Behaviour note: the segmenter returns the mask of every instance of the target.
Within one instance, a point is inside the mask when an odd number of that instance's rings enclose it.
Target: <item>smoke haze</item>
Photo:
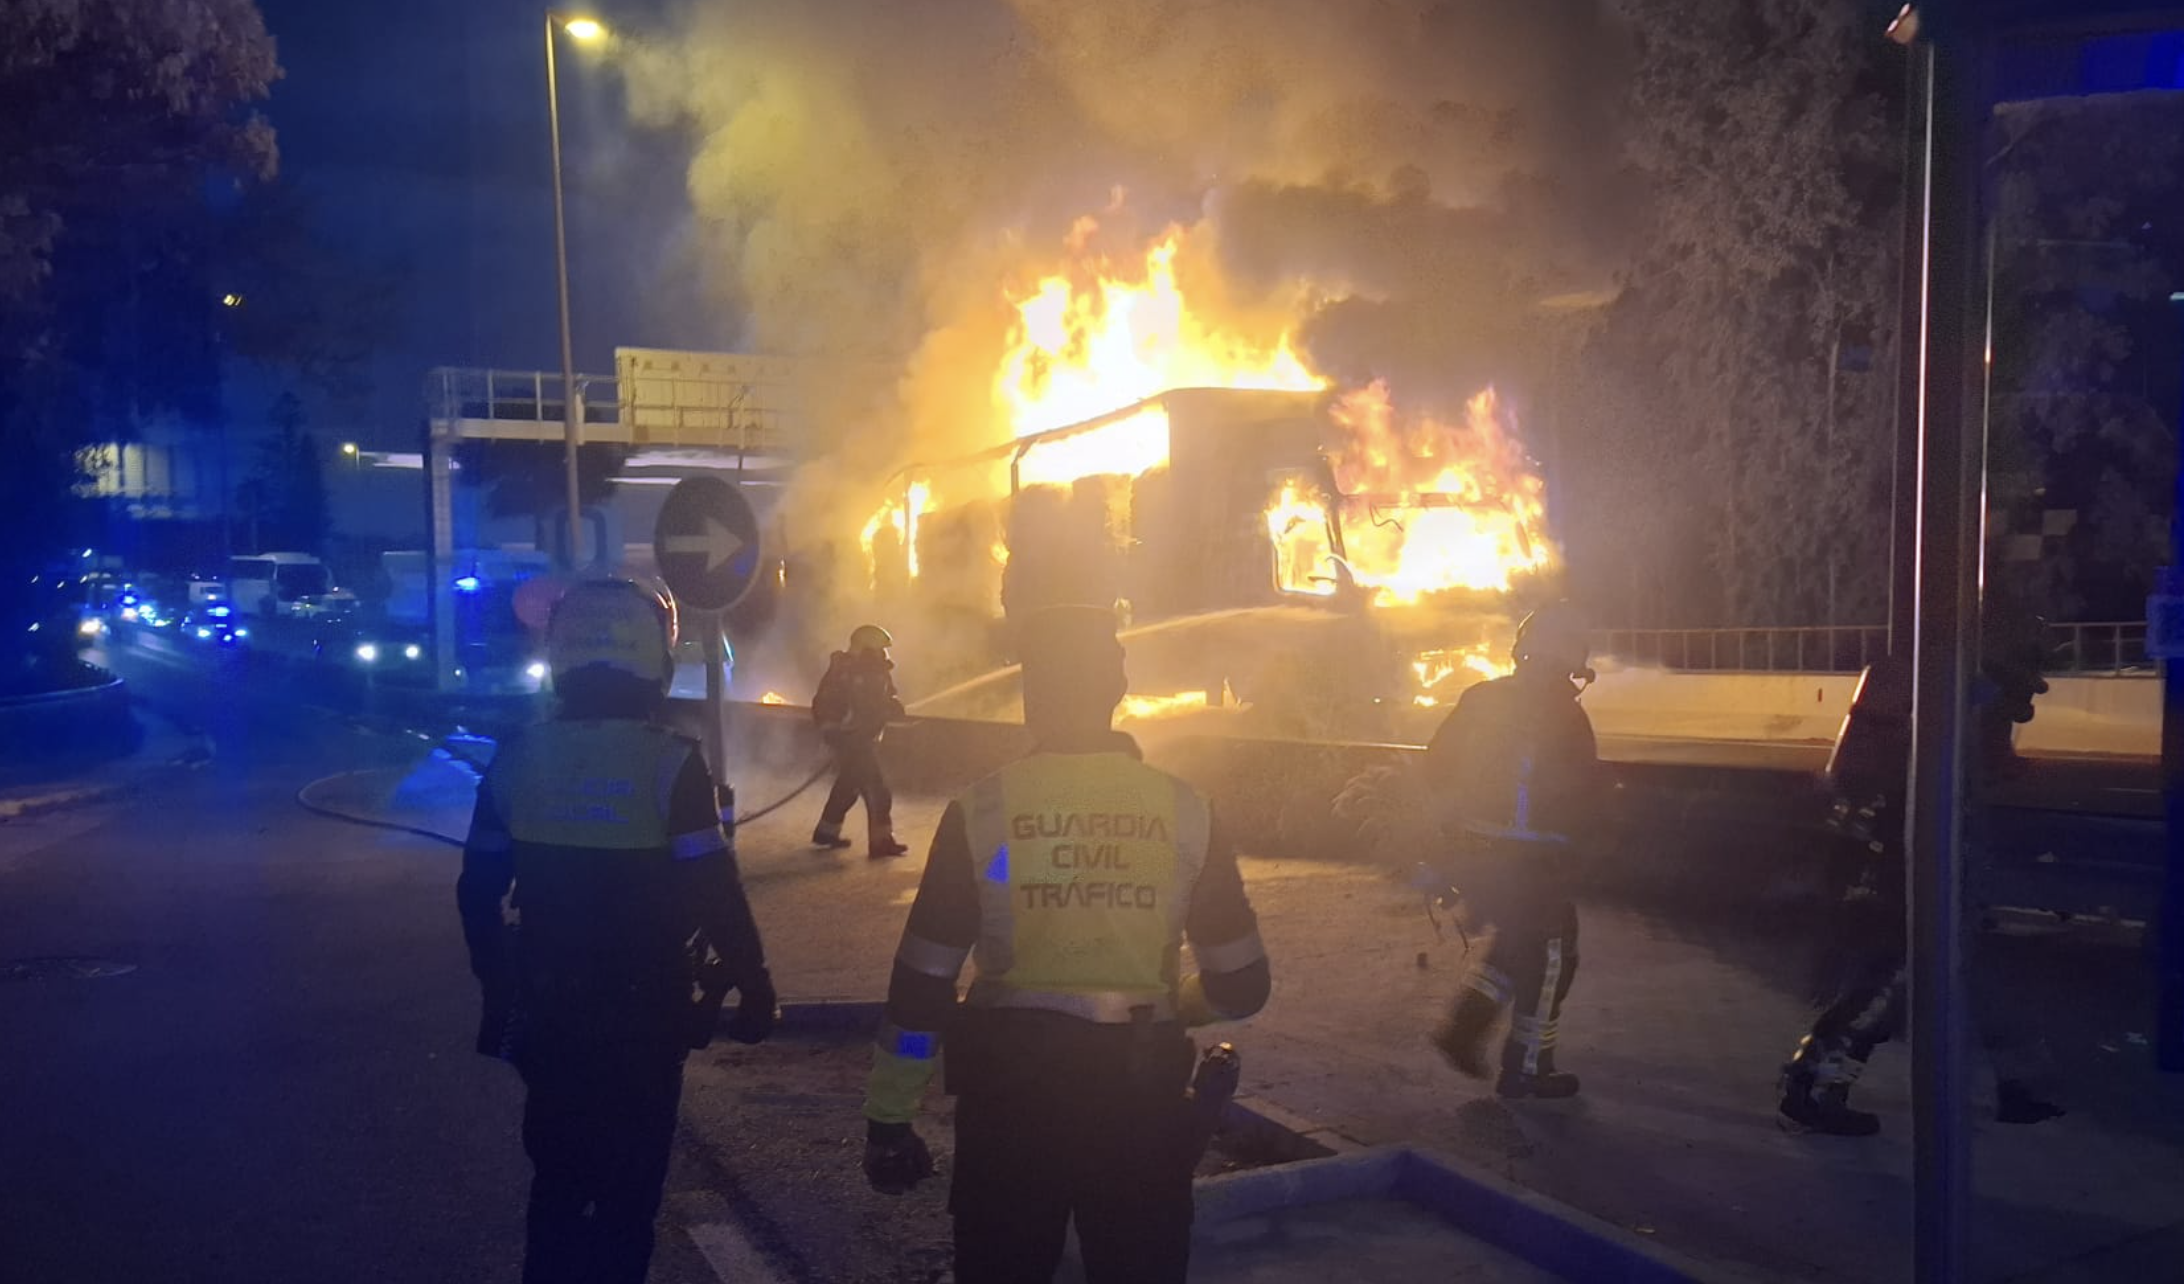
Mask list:
[[[1554,295],[1598,287],[1611,275],[1616,246],[1590,226],[1610,197],[1616,148],[1611,122],[1625,45],[1606,4],[1590,0],[919,0],[692,0],[670,39],[625,52],[632,103],[640,118],[686,130],[694,145],[688,179],[712,288],[725,311],[749,318],[744,348],[860,361],[893,386],[824,388],[836,401],[815,428],[852,461],[840,482],[868,488],[901,464],[992,444],[1007,432],[994,423],[989,386],[1013,316],[1006,293],[1063,267],[1062,245],[1080,216],[1098,215],[1096,245],[1131,263],[1169,222],[1188,228],[1176,269],[1190,299],[1250,335],[1295,328],[1311,362],[1343,382],[1390,374],[1402,389],[1437,380],[1460,396],[1510,369],[1513,316]]]

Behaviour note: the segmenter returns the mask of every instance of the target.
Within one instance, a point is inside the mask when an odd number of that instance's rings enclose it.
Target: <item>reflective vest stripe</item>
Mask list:
[[[896,963],[912,971],[952,982],[957,978],[971,948],[945,945],[905,931],[895,956]]]
[[[1211,945],[1193,941],[1193,953],[1200,967],[1207,971],[1218,973],[1234,973],[1266,959],[1266,955],[1259,933],[1255,929],[1232,941]]]
[[[1003,975],[1014,966],[1014,912],[1005,810],[1006,802],[1004,782],[998,774],[979,782],[965,798],[966,830],[982,914],[975,954],[981,974]]]
[[[1176,831],[1174,838],[1177,855],[1175,872],[1176,892],[1169,899],[1169,933],[1172,952],[1180,943],[1184,932],[1191,900],[1208,857],[1211,823],[1210,806],[1180,779],[1173,782]],[[1171,986],[1174,980],[1175,965],[1171,956],[1168,968]]]

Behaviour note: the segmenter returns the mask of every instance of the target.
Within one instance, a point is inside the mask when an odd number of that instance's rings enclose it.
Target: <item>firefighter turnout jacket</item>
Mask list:
[[[812,699],[812,715],[822,732],[851,739],[878,741],[891,721],[902,718],[905,712],[892,677],[893,663],[882,653],[835,651]]]
[[[879,1123],[911,1122],[958,1007],[956,981],[966,959],[975,959],[974,978],[961,1004],[971,1014],[989,1010],[1035,1010],[1110,1028],[1141,1022],[1198,1023],[1249,1016],[1262,1006],[1270,988],[1267,962],[1232,850],[1221,841],[1206,802],[1184,783],[1141,762],[1135,743],[1124,734],[1107,733],[1080,745],[1050,745],[990,777],[948,805],[896,956],[865,1109]],[[1200,971],[1181,975],[1180,948],[1187,938]]]
[[[1560,673],[1521,670],[1517,673],[1478,684],[1465,691],[1428,746],[1424,770],[1433,789],[1444,827],[1453,835],[1476,842],[1567,846],[1586,837],[1598,809],[1600,786],[1595,736],[1571,682]]]
[[[703,931],[732,985],[758,981],[764,966],[761,942],[736,867],[732,842],[720,824],[710,774],[693,741],[638,720],[548,721],[504,743],[481,784],[457,890],[471,964],[492,1003],[496,994],[522,1015],[521,1050],[620,1043],[693,1041],[694,999],[693,937]],[[503,919],[502,899],[509,896],[519,916],[512,947]]]

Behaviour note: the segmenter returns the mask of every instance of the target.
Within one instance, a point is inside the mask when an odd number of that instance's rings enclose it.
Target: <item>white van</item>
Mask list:
[[[301,553],[266,553],[233,557],[229,565],[228,597],[234,608],[249,615],[282,616],[336,612],[354,603],[354,596],[334,587],[329,569],[315,556]]]

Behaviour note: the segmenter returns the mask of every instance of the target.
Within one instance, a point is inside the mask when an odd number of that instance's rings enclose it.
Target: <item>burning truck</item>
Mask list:
[[[1010,721],[1019,713],[1007,622],[1031,609],[1058,602],[1113,604],[1124,618],[1133,690],[1121,714],[1128,724],[1277,739],[1421,742],[1464,686],[1502,671],[1518,605],[1546,594],[1560,558],[1547,529],[1545,483],[1521,445],[1512,404],[1492,388],[1444,389],[1436,405],[1362,377],[1341,385],[1301,354],[1295,336],[1325,298],[1305,284],[1243,298],[1224,274],[1206,226],[1171,226],[1137,251],[1106,252],[1096,219],[1074,225],[1054,270],[1002,282],[981,320],[959,324],[910,362],[886,430],[816,469],[808,511],[835,511],[831,535],[805,532],[809,561],[823,567],[792,612],[815,634],[783,648],[800,656],[864,618],[883,620],[898,638],[899,684],[918,712],[937,717]],[[840,516],[841,473],[884,449],[902,466],[865,484],[870,505]]]
[[[1017,713],[1005,621],[1057,601],[1113,603],[1124,618],[1133,687],[1123,719],[1189,730],[1283,738],[1422,742],[1445,704],[1470,683],[1503,670],[1512,598],[1557,568],[1545,527],[1544,491],[1492,390],[1471,397],[1458,421],[1399,411],[1380,383],[1357,389],[1188,388],[1166,391],[1080,422],[1037,431],[971,456],[903,469],[862,534],[875,605],[882,617],[926,620],[952,635],[943,652],[979,671],[922,702],[933,715],[1009,719]]]

